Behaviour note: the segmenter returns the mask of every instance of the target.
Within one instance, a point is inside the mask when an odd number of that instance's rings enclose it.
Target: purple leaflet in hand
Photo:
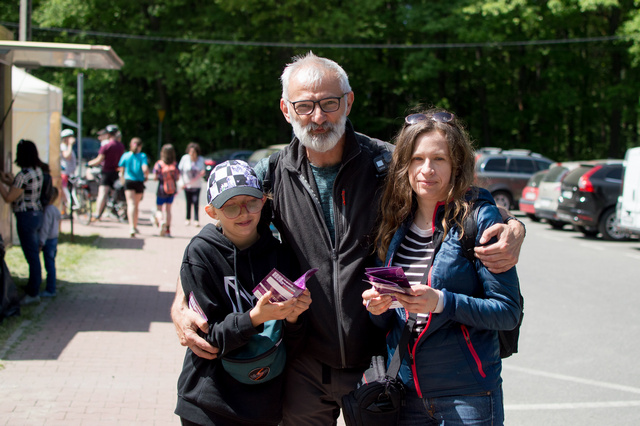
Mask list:
[[[271,303],[284,302],[293,298],[298,297],[303,293],[306,288],[306,283],[311,276],[319,270],[314,268],[309,270],[294,282],[290,280],[276,269],[273,269],[253,290],[253,294],[258,299],[271,290],[272,294],[269,300]]]

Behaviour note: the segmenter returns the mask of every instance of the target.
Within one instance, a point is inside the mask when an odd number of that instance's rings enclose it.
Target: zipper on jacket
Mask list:
[[[334,211],[334,241],[335,241],[332,255],[333,263],[334,283],[333,287],[334,291],[334,300],[336,308],[336,315],[338,323],[338,330],[342,367],[346,367],[347,363],[346,356],[346,346],[344,340],[344,336],[340,325],[343,324],[344,319],[342,310],[340,306],[340,293],[339,286],[340,281],[339,266],[339,251],[338,253],[340,229],[346,227],[340,219],[344,220],[346,216],[346,198],[345,191],[343,188],[341,192],[342,204],[339,206],[341,215],[336,215]],[[334,186],[338,178],[337,174],[334,182]]]
[[[483,370],[482,366],[481,361],[470,339],[470,336],[467,327],[461,323],[461,329],[463,333],[465,340],[469,350],[475,361],[479,372],[482,378],[486,378],[486,375]]]
[[[332,288],[334,293],[334,297],[333,301],[336,308],[336,314],[337,327],[336,331],[338,335],[339,339],[341,362],[342,368],[346,367],[346,352],[344,340],[344,336],[341,329],[341,325],[343,322],[342,314],[339,301],[340,297],[339,290],[339,276],[338,271],[339,267],[338,260],[338,252],[336,248],[338,245],[338,227],[335,221],[335,211],[334,213],[335,242],[331,247],[330,253],[332,261]],[[330,246],[331,244],[331,237],[330,239],[327,225],[324,221],[324,215],[318,198],[314,192],[311,186],[303,176],[299,174],[299,179],[313,200],[324,227]]]

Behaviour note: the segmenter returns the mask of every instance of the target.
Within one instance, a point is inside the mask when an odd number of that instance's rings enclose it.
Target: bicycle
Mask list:
[[[105,207],[103,212],[120,222],[128,222],[126,197],[123,183],[118,178],[114,183],[112,188],[109,188],[105,202]],[[92,200],[94,204],[97,204],[97,196],[99,183],[101,180],[101,168],[96,166],[97,167],[92,167],[87,170],[87,176],[90,177],[89,181],[92,185],[92,191],[95,186],[95,192],[90,192],[93,196]],[[95,210],[99,209],[98,205]]]
[[[121,222],[128,222],[127,205],[124,186],[119,179],[114,184],[114,186],[109,192],[106,205],[105,210],[111,213],[115,218]]]
[[[96,200],[96,191],[92,191],[92,182],[95,186],[95,182],[78,176],[73,176],[68,179],[71,186],[71,191],[70,191],[72,200],[71,207],[71,214],[75,213],[79,222],[84,225],[88,225],[91,223],[91,219],[93,212],[93,205]]]

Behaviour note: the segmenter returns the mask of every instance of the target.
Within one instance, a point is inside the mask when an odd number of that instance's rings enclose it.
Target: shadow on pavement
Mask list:
[[[23,331],[21,341],[6,355],[5,360],[56,360],[74,337],[81,332],[148,332],[152,322],[171,322],[169,309],[174,296],[173,292],[160,292],[157,286],[117,284],[67,284],[64,291],[55,298],[42,303],[49,303],[38,322],[27,325]]]
[[[141,238],[115,238],[101,237],[97,242],[97,248],[102,249],[143,249],[145,242],[145,240]]]

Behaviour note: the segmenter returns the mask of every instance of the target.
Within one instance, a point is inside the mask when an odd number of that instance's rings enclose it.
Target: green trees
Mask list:
[[[291,130],[279,112],[280,72],[293,55],[311,51],[338,61],[350,75],[356,101],[350,117],[359,131],[387,140],[395,134],[409,109],[419,104],[447,107],[465,119],[478,146],[526,147],[559,160],[622,156],[626,148],[638,144],[638,81],[640,17],[633,0],[502,0],[398,1],[366,0],[311,2],[303,0],[133,0],[42,0],[34,3],[33,40],[109,44],[126,63],[121,71],[86,70],[84,127],[93,131],[114,121],[123,128],[125,139],[141,135],[149,152],[154,155],[158,124],[157,109],[167,110],[163,128],[164,141],[174,143],[180,153],[189,141],[200,142],[205,153],[225,147],[254,148],[289,141]],[[75,117],[75,71],[39,68],[35,74],[64,88],[66,116]],[[80,31],[52,31],[43,28],[75,29]]]

